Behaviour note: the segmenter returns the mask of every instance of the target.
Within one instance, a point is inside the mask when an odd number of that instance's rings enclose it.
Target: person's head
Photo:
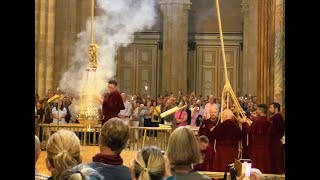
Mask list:
[[[165,175],[165,162],[161,149],[155,146],[148,146],[150,147],[145,147],[139,151],[138,152],[134,160],[133,167],[134,165],[134,171],[135,177],[139,180],[162,180]]]
[[[125,101],[126,101],[127,97],[128,96],[124,93],[121,93],[122,100]]]
[[[80,164],[78,165],[68,169],[62,173],[60,179],[63,180],[102,180],[103,178],[104,177],[100,175],[99,172],[86,165],[82,164]]]
[[[276,113],[280,112],[281,107],[279,103],[275,102],[271,103],[269,106],[269,110],[271,114],[276,114]]]
[[[41,108],[42,106],[42,105],[41,101],[37,100],[36,102],[36,106],[37,108]]]
[[[199,142],[199,147],[201,151],[206,149],[207,148],[209,144],[209,140],[207,136],[203,135],[198,138]]]
[[[213,102],[214,104],[214,100],[215,100],[213,95],[210,95],[208,99],[208,102],[212,104]]]
[[[234,115],[234,113],[229,109],[225,109],[225,110],[221,112],[221,121],[224,121],[229,119],[233,119]]]
[[[126,146],[129,136],[129,129],[128,125],[125,124],[122,119],[116,117],[110,119],[102,126],[99,138],[99,144],[101,153],[108,153],[112,152],[114,155],[118,154],[122,153],[121,152]]]
[[[197,164],[202,162],[202,157],[198,143],[196,137],[191,129],[187,127],[183,126],[181,126],[174,130],[170,136],[169,139],[167,152],[167,156],[172,166],[173,165],[186,165]]]
[[[218,116],[218,110],[216,106],[213,106],[211,107],[209,113],[210,111],[210,119],[216,119]]]
[[[40,146],[40,142],[39,138],[35,135],[35,163],[36,163],[41,152]]]
[[[260,116],[266,116],[268,110],[268,106],[265,104],[258,104],[257,115]]]
[[[79,139],[74,132],[64,129],[60,129],[51,136],[48,140],[46,148],[47,153],[46,164],[49,171],[50,169],[53,179],[59,179],[61,173],[67,169],[72,167],[82,162],[82,158],[80,154],[80,141]]]
[[[116,89],[117,85],[117,81],[113,80],[109,80],[108,84],[108,88],[109,92],[114,92]]]

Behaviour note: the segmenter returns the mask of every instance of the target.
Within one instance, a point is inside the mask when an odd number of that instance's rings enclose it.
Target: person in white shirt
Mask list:
[[[59,100],[57,106],[52,108],[53,122],[54,123],[58,123],[59,120],[59,123],[66,123],[65,121],[65,117],[67,113],[67,109],[63,106],[63,101],[61,100]]]
[[[215,99],[213,95],[210,95],[209,98],[208,102],[209,101],[205,106],[204,113],[204,117],[205,119],[209,119],[210,117],[210,109],[214,106],[218,109],[219,109],[218,105],[215,103]]]
[[[130,117],[132,114],[132,104],[128,101],[127,100],[127,95],[125,93],[121,93],[121,95],[125,108],[126,109],[121,110],[118,115],[118,117],[124,121],[127,126],[129,123]]]

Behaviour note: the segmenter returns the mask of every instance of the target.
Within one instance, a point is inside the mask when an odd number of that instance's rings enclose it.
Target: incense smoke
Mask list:
[[[98,66],[96,74],[96,92],[101,94],[107,88],[107,81],[111,78],[113,78],[116,73],[116,66],[115,57],[118,47],[125,47],[134,41],[134,33],[150,29],[155,24],[157,15],[156,6],[156,0],[98,0],[95,7],[99,9],[99,16],[94,16],[94,42],[99,46],[98,53]],[[75,54],[72,60],[72,66],[64,74],[60,82],[60,86],[61,90],[72,94],[77,97],[79,97],[83,89],[84,79],[86,75],[85,69],[89,62],[88,51],[89,44],[91,41],[91,18],[88,18],[85,31],[80,32],[77,36],[78,39],[75,46]]]

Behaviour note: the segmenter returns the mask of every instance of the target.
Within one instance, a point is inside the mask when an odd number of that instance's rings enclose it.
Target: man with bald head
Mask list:
[[[210,95],[208,101],[208,102],[205,106],[204,113],[204,117],[205,119],[209,119],[210,117],[210,109],[213,107],[217,107],[215,108],[219,109],[217,104],[215,103],[215,99],[213,95]]]
[[[224,172],[228,170],[228,164],[229,164],[233,163],[235,159],[238,159],[238,146],[240,141],[242,140],[243,134],[237,122],[234,117],[234,115],[232,111],[228,109],[227,109],[222,112],[221,113],[221,123],[218,124],[213,130],[212,134],[215,138],[216,142],[216,147],[215,158],[213,164],[213,171],[218,172]]]
[[[213,171],[213,164],[215,155],[214,146],[215,136],[214,138],[213,131],[214,129],[217,124],[218,120],[218,109],[214,106],[213,105],[210,109],[210,117],[209,119],[205,119],[200,126],[199,130],[198,132],[199,136],[203,135],[207,136],[209,140],[209,144],[206,151],[204,153],[206,157],[206,159],[201,165],[201,167],[204,169],[198,169],[196,170],[207,171]]]

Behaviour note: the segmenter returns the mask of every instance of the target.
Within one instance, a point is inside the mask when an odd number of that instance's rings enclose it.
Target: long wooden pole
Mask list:
[[[91,0],[91,43],[95,42],[93,40],[93,29],[94,15],[94,0]]]

